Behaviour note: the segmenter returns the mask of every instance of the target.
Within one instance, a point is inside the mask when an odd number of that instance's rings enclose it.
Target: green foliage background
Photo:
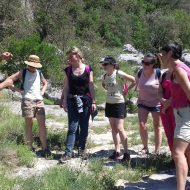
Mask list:
[[[105,52],[112,52],[113,49],[120,48],[126,43],[130,43],[137,49],[143,52],[156,52],[164,44],[171,40],[175,40],[183,44],[184,48],[190,48],[190,4],[189,0],[105,0],[55,0],[51,1],[47,0],[33,0],[29,1],[13,0],[2,0],[0,3],[1,12],[0,13],[0,51],[8,50],[14,53],[14,59],[9,63],[2,67],[3,72],[7,71],[9,75],[24,66],[23,61],[29,55],[34,53],[40,56],[43,66],[43,71],[46,77],[51,79],[56,84],[61,84],[63,76],[62,70],[65,66],[65,51],[72,45],[78,46],[84,52],[87,63],[91,64],[94,68],[95,76],[99,76],[100,74],[98,63],[100,57],[105,55]],[[29,6],[26,2],[30,2]]]

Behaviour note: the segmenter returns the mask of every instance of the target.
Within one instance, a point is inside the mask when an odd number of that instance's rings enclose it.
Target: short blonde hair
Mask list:
[[[74,46],[70,48],[69,49],[66,53],[66,55],[69,55],[70,53],[77,54],[83,63],[84,63],[84,57],[80,49],[75,46]]]

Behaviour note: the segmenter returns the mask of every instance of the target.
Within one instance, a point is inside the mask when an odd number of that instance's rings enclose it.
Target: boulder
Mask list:
[[[62,88],[60,87],[53,87],[51,81],[48,81],[48,86],[46,91],[44,95],[45,97],[46,98],[51,100],[55,103],[53,104],[59,104],[62,93]]]
[[[182,61],[190,67],[190,52],[186,51],[182,54]]]
[[[141,53],[135,54],[131,54],[125,53],[127,54],[120,54],[118,57],[118,61],[121,62],[122,61],[127,62],[131,64],[138,65],[140,65],[143,57],[144,55]]]
[[[6,77],[5,74],[0,73],[0,82],[3,82],[4,81]]]
[[[123,47],[123,51],[129,53],[136,54],[139,52],[130,44],[125,44]]]

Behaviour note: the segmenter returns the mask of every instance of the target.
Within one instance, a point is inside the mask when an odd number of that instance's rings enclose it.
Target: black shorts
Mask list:
[[[105,116],[109,118],[111,117],[115,118],[122,119],[126,117],[126,104],[124,103],[120,103],[112,104],[106,103],[105,112]]]

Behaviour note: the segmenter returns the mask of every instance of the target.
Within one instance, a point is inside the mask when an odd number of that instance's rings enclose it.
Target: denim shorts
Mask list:
[[[162,106],[158,105],[160,106],[150,107],[146,106],[142,104],[138,104],[138,106],[137,104],[138,108],[143,108],[147,110],[149,112],[160,112],[160,107]]]

